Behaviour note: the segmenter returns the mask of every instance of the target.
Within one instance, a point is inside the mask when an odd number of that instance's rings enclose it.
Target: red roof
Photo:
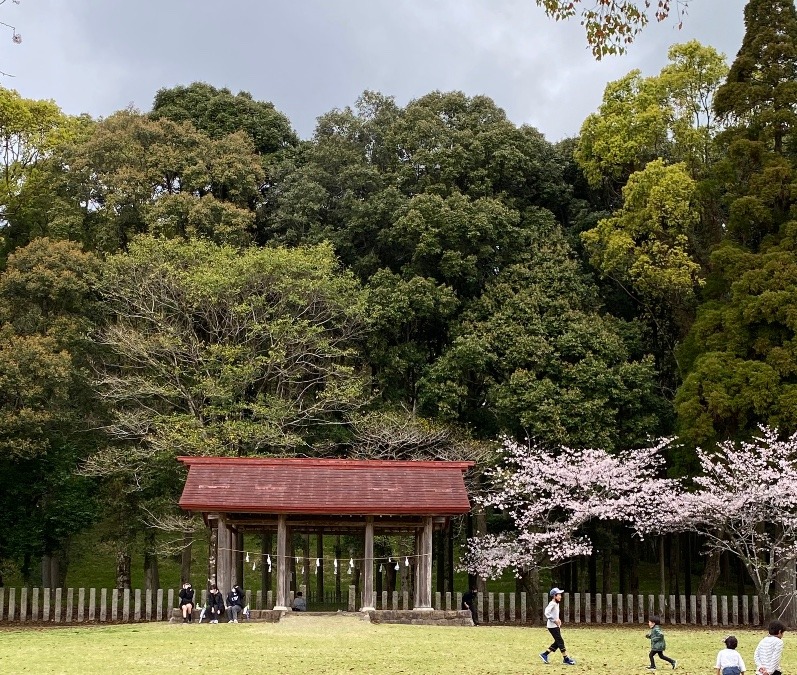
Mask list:
[[[178,457],[190,469],[179,504],[184,510],[210,512],[341,515],[455,515],[471,510],[462,474],[474,464],[469,462],[256,458],[208,457]]]

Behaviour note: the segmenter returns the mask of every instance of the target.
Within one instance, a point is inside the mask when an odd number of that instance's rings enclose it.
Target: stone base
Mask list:
[[[471,613],[467,610],[388,610],[379,610],[367,612],[372,623],[398,624],[425,625],[454,626],[473,626]]]
[[[250,610],[250,615],[248,621],[274,623],[279,622],[283,612],[275,610]],[[174,608],[169,622],[182,622],[182,611],[178,608]],[[201,615],[201,609],[195,608],[192,614],[193,623],[198,623]],[[228,620],[226,613],[219,618],[220,623]],[[248,620],[242,617],[239,621],[245,622]],[[203,621],[205,624],[207,621]]]

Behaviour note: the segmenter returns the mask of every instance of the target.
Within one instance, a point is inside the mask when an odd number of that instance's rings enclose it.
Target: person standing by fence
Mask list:
[[[472,620],[475,627],[479,625],[477,598],[477,589],[474,587],[467,592],[462,597],[461,609],[471,611]]]
[[[768,631],[768,635],[760,641],[755,650],[754,655],[754,659],[757,670],[755,675],[782,675],[780,668],[781,659],[784,646],[782,638],[786,628],[784,624],[779,621],[773,621],[769,623]]]
[[[567,655],[564,641],[561,635],[561,620],[559,614],[559,607],[564,591],[555,586],[549,593],[550,601],[544,612],[546,620],[547,627],[552,636],[554,641],[550,647],[539,655],[542,661],[547,664],[549,663],[549,654],[559,650],[563,658],[563,664],[568,665],[575,665],[576,661]]]

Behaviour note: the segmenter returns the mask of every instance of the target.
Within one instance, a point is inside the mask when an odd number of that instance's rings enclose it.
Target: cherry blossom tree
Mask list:
[[[794,574],[797,557],[797,433],[783,440],[776,429],[761,426],[760,434],[749,441],[720,443],[713,451],[696,450],[703,474],[693,479],[697,489],[684,495],[678,515],[681,522],[674,521],[668,524],[679,529],[690,529],[704,535],[708,551],[729,552],[742,562],[753,581],[764,615],[784,618],[788,614],[793,614],[795,601]]]
[[[535,570],[560,563],[572,557],[592,554],[592,544],[584,527],[593,520],[625,522],[640,537],[674,528],[677,513],[682,491],[678,480],[663,478],[664,460],[661,450],[670,442],[662,439],[652,447],[611,454],[603,450],[558,448],[553,450],[537,445],[521,445],[507,440],[503,445],[498,465],[487,473],[488,492],[477,501],[507,513],[514,524],[513,532],[479,537],[470,540],[468,550],[463,558],[463,566],[469,573],[495,579],[508,569],[519,571]]]

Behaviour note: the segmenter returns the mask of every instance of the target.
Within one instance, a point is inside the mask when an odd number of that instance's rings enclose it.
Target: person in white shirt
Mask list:
[[[784,645],[782,639],[786,628],[784,624],[779,621],[773,621],[769,623],[768,631],[769,635],[761,640],[755,650],[754,657],[757,675],[782,675],[780,668],[780,664]]]
[[[736,650],[738,646],[738,641],[735,636],[729,635],[724,639],[725,649],[719,651],[717,655],[716,666],[716,675],[740,675],[746,671],[746,667],[741,656]]]
[[[575,661],[567,655],[564,641],[561,635],[561,621],[559,617],[559,607],[564,591],[555,586],[549,593],[551,600],[544,612],[547,623],[547,627],[554,640],[553,644],[545,651],[540,653],[540,657],[544,663],[549,664],[548,655],[558,650],[561,652],[563,659],[563,664],[568,665],[575,665]]]

